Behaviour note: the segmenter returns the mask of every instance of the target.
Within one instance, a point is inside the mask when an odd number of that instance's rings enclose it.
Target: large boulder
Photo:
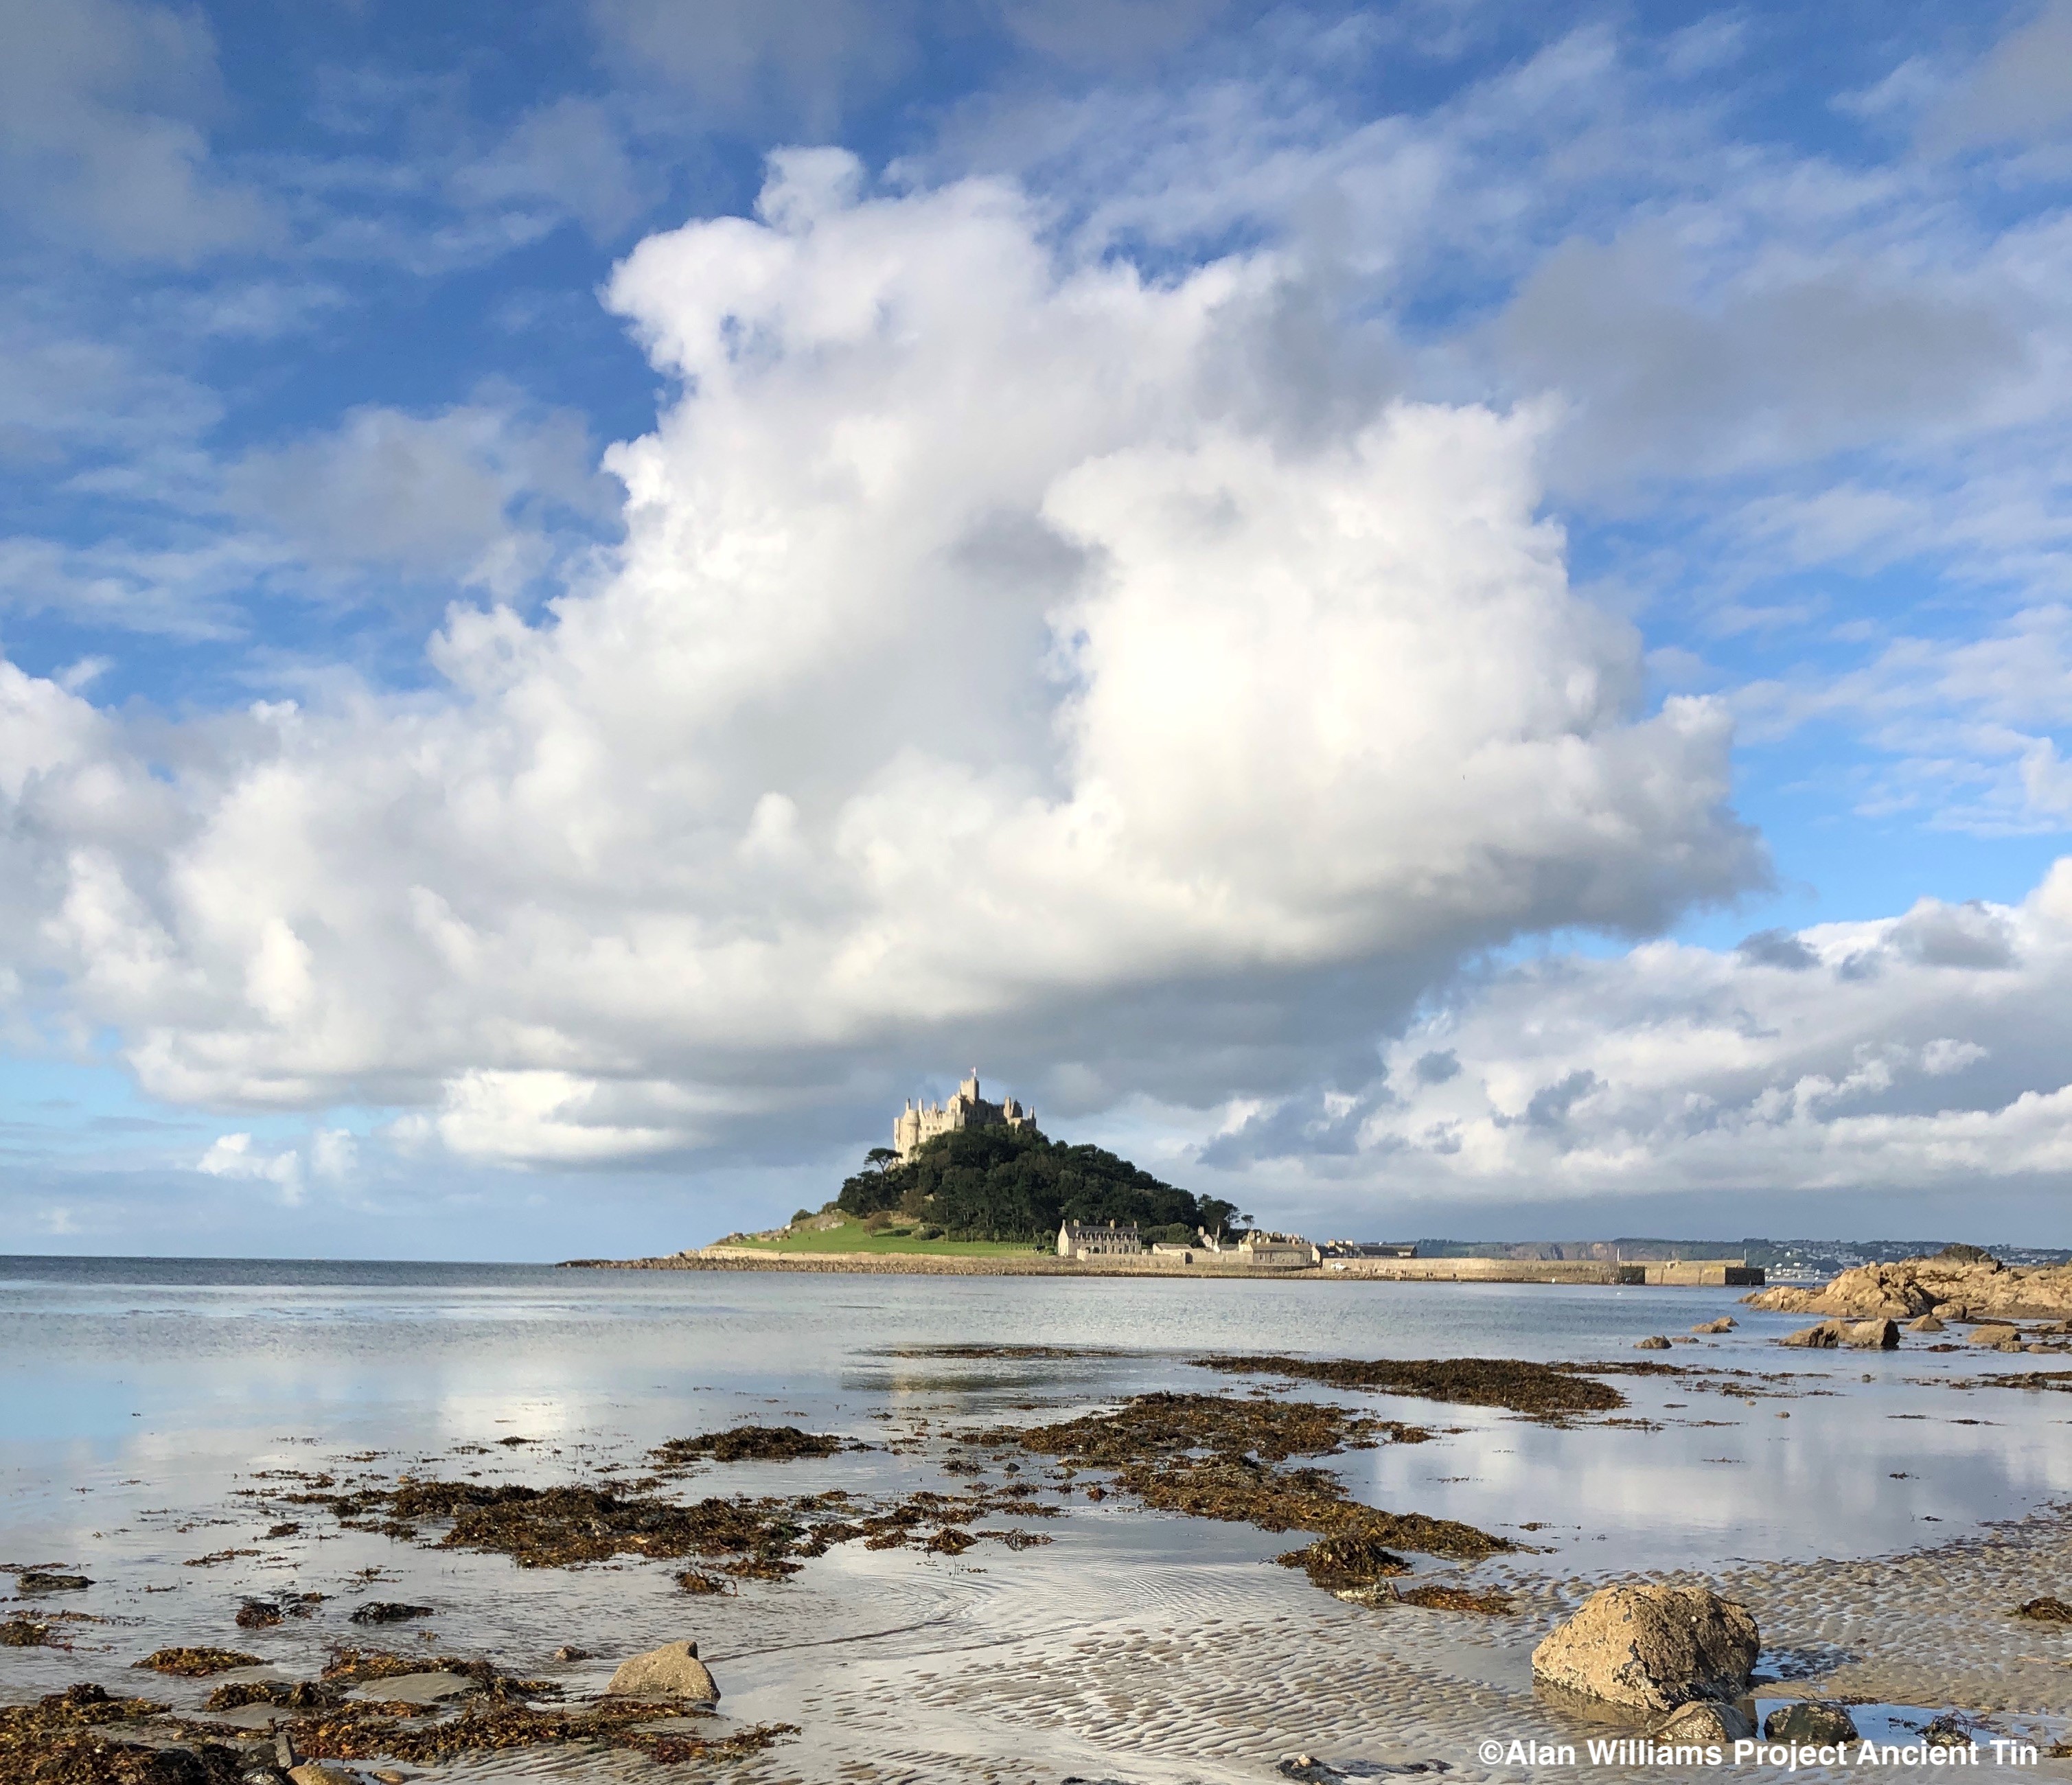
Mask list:
[[[1877,1318],[1849,1324],[1843,1337],[1843,1343],[1855,1349],[1896,1349],[1900,1343],[1900,1330],[1897,1322],[1890,1318]]]
[[[1782,1346],[1804,1348],[1835,1348],[1841,1343],[1847,1328],[1843,1322],[1830,1319],[1778,1339],[1777,1343]]]
[[[643,1698],[664,1698],[716,1702],[722,1694],[711,1673],[699,1659],[696,1642],[679,1640],[628,1659],[617,1668],[606,1689],[607,1694]]]
[[[1667,1712],[1697,1701],[1731,1701],[1745,1695],[1760,1643],[1755,1620],[1744,1606],[1721,1598],[1705,1588],[1647,1585],[1601,1589],[1541,1642],[1532,1654],[1535,1680],[1614,1705],[1653,1713]]]

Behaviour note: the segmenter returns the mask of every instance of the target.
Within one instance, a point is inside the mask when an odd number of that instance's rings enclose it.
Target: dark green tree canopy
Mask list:
[[[1001,1127],[956,1132],[932,1138],[906,1166],[864,1171],[845,1180],[837,1203],[843,1211],[857,1218],[886,1211],[939,1226],[955,1239],[1036,1241],[1053,1236],[1062,1221],[1137,1223],[1142,1230],[1171,1229],[1172,1238],[1191,1237],[1196,1228],[1219,1228],[1235,1211],[1235,1204],[1178,1189],[1108,1151],[1092,1145],[1065,1144]]]

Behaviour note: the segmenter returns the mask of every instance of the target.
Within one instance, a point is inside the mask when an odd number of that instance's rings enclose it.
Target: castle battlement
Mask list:
[[[968,1129],[1002,1126],[1037,1134],[1034,1113],[1010,1096],[997,1104],[983,1099],[976,1067],[953,1095],[942,1104],[922,1104],[910,1098],[904,1110],[894,1121],[894,1144],[902,1165],[909,1162],[923,1143],[941,1134]]]

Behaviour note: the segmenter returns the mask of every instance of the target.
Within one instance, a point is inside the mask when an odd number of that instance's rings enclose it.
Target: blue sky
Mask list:
[[[2072,1241],[2072,878],[2051,878],[2072,822],[2067,438],[2072,438],[2072,6],[1248,6],[1219,0],[596,0],[586,7],[268,9],[27,0],[0,10],[0,835],[6,841],[4,1249],[530,1256],[670,1248],[822,1201],[909,1092],[945,1089],[974,1059],[1045,1118],[1277,1220],[1359,1232],[1944,1232]]]

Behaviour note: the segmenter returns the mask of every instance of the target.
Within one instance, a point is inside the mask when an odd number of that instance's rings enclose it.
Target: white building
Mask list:
[[[1136,1223],[1118,1224],[1112,1221],[1104,1225],[1066,1222],[1061,1224],[1057,1245],[1058,1255],[1063,1258],[1082,1259],[1090,1256],[1140,1255],[1145,1251]]]

